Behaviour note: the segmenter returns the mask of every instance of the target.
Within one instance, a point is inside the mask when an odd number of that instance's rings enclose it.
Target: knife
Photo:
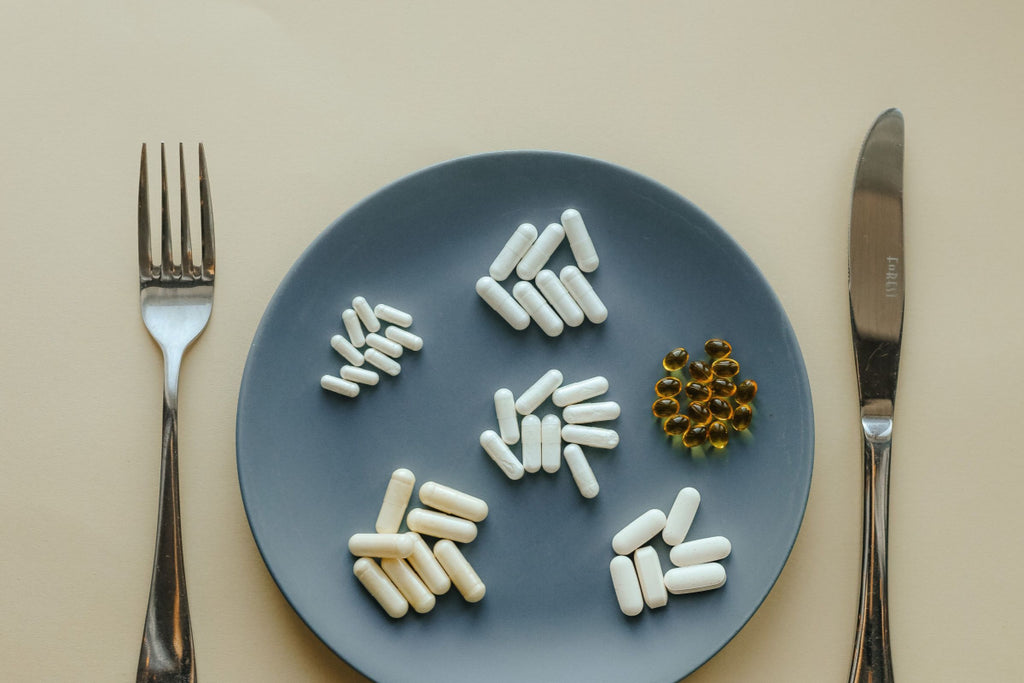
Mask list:
[[[863,144],[855,176],[849,237],[849,294],[854,353],[856,362],[863,443],[865,486],[860,605],[850,683],[878,683],[893,680],[887,606],[887,539],[890,456],[904,305],[903,204],[904,118],[898,109],[888,109],[877,118]]]

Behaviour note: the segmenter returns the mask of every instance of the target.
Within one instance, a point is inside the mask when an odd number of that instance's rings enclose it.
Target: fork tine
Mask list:
[[[190,278],[197,274],[193,259],[191,242],[187,193],[183,145],[179,141],[179,163],[180,171],[179,175],[180,195],[181,252],[181,275],[186,278]]]
[[[207,280],[213,280],[215,272],[215,249],[213,216],[208,174],[204,146],[199,142],[200,199],[202,254],[202,279]]]
[[[142,143],[141,155],[138,206],[138,232],[139,266],[140,279],[147,280],[151,279],[153,275],[153,266],[151,253],[150,218],[149,214],[148,193],[147,154],[146,144]]]
[[[168,191],[165,145],[161,142],[161,269],[163,277],[173,277],[177,272],[173,262],[169,212]]]

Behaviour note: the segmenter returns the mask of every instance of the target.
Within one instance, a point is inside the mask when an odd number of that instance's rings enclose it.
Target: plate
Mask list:
[[[245,510],[262,557],[286,599],[317,636],[358,671],[380,681],[675,681],[689,674],[722,648],[754,614],[781,573],[800,527],[808,495],[813,459],[813,421],[809,386],[799,346],[781,304],[753,262],[724,230],[687,200],[648,178],[609,163],[569,154],[525,151],[493,153],[457,159],[411,174],[360,202],[317,237],[295,263],[272,298],[255,333],[242,379],[237,414],[237,464]],[[355,579],[346,539],[356,531],[372,531],[389,475],[397,467],[482,497],[492,510],[464,552],[488,587],[483,601],[467,605],[453,589],[429,613],[390,620]],[[518,395],[549,368],[559,368],[568,382],[604,374],[611,384],[606,399],[620,402],[619,447],[611,451],[585,450],[602,489],[592,501],[581,498],[567,469],[510,481],[480,449],[479,433],[496,425],[492,393],[505,386]],[[602,260],[590,280],[611,313],[603,325],[585,324],[550,339],[535,325],[516,333],[476,296],[474,284],[520,222],[546,227],[569,206],[580,210]],[[667,606],[630,618],[619,612],[610,581],[611,538],[621,527],[651,507],[667,510],[682,486],[697,487],[703,498],[689,538],[724,535],[733,543],[726,586],[712,592],[671,597]],[[752,429],[722,452],[692,453],[668,442],[649,410],[663,355],[679,344],[697,352],[710,336],[731,340],[745,376],[761,384]],[[348,400],[320,389],[319,378],[344,364],[327,341],[342,330],[340,313],[358,295],[410,312],[425,348],[401,356],[402,372]],[[548,264],[556,271],[574,260],[563,242]],[[654,543],[668,569],[667,547]],[[548,401],[537,413],[558,411]]]

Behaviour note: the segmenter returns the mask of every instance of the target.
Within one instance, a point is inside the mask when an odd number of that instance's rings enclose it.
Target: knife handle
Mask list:
[[[884,683],[893,681],[889,634],[887,595],[887,536],[890,458],[893,418],[866,415],[862,413],[862,424],[864,440],[865,488],[863,529],[861,592],[855,646],[849,683]]]

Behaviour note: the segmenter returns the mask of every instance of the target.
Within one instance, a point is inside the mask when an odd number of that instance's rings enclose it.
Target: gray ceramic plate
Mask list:
[[[599,160],[550,152],[505,152],[456,159],[407,176],[358,204],[323,232],[296,262],[271,300],[254,337],[241,385],[237,417],[237,457],[242,496],[254,536],[270,572],[297,613],[330,648],[370,678],[391,681],[673,681],[688,675],[727,643],[759,607],[784,567],[800,525],[809,491],[813,454],[813,417],[808,381],[796,338],[777,298],[757,268],[725,231],[685,199],[645,177]],[[346,539],[356,531],[372,531],[387,480],[396,467],[482,496],[492,511],[464,552],[488,586],[483,602],[467,605],[453,589],[430,613],[390,620],[354,578]],[[518,394],[549,368],[559,368],[569,382],[601,374],[611,381],[607,398],[621,403],[620,446],[609,453],[585,448],[602,490],[594,500],[580,498],[567,468],[510,482],[479,448],[478,435],[495,424],[492,394],[503,385]],[[570,328],[559,338],[549,339],[535,326],[514,332],[475,295],[474,284],[518,224],[556,222],[567,206],[582,211],[602,260],[591,281],[611,312],[606,323]],[[724,534],[734,543],[725,587],[703,594],[671,596],[667,606],[629,619],[619,611],[610,582],[611,536],[649,507],[667,509],[682,486],[696,486],[703,498],[690,538]],[[743,374],[761,383],[752,430],[721,453],[692,454],[668,442],[649,412],[662,356],[676,345],[699,351],[709,336],[731,340]],[[426,347],[401,359],[403,370],[351,400],[321,390],[319,376],[337,372],[343,362],[327,341],[341,330],[340,313],[357,294],[410,312]],[[573,261],[567,243],[551,259],[555,270]],[[667,547],[654,543],[668,568]],[[557,410],[548,402],[538,413]]]

